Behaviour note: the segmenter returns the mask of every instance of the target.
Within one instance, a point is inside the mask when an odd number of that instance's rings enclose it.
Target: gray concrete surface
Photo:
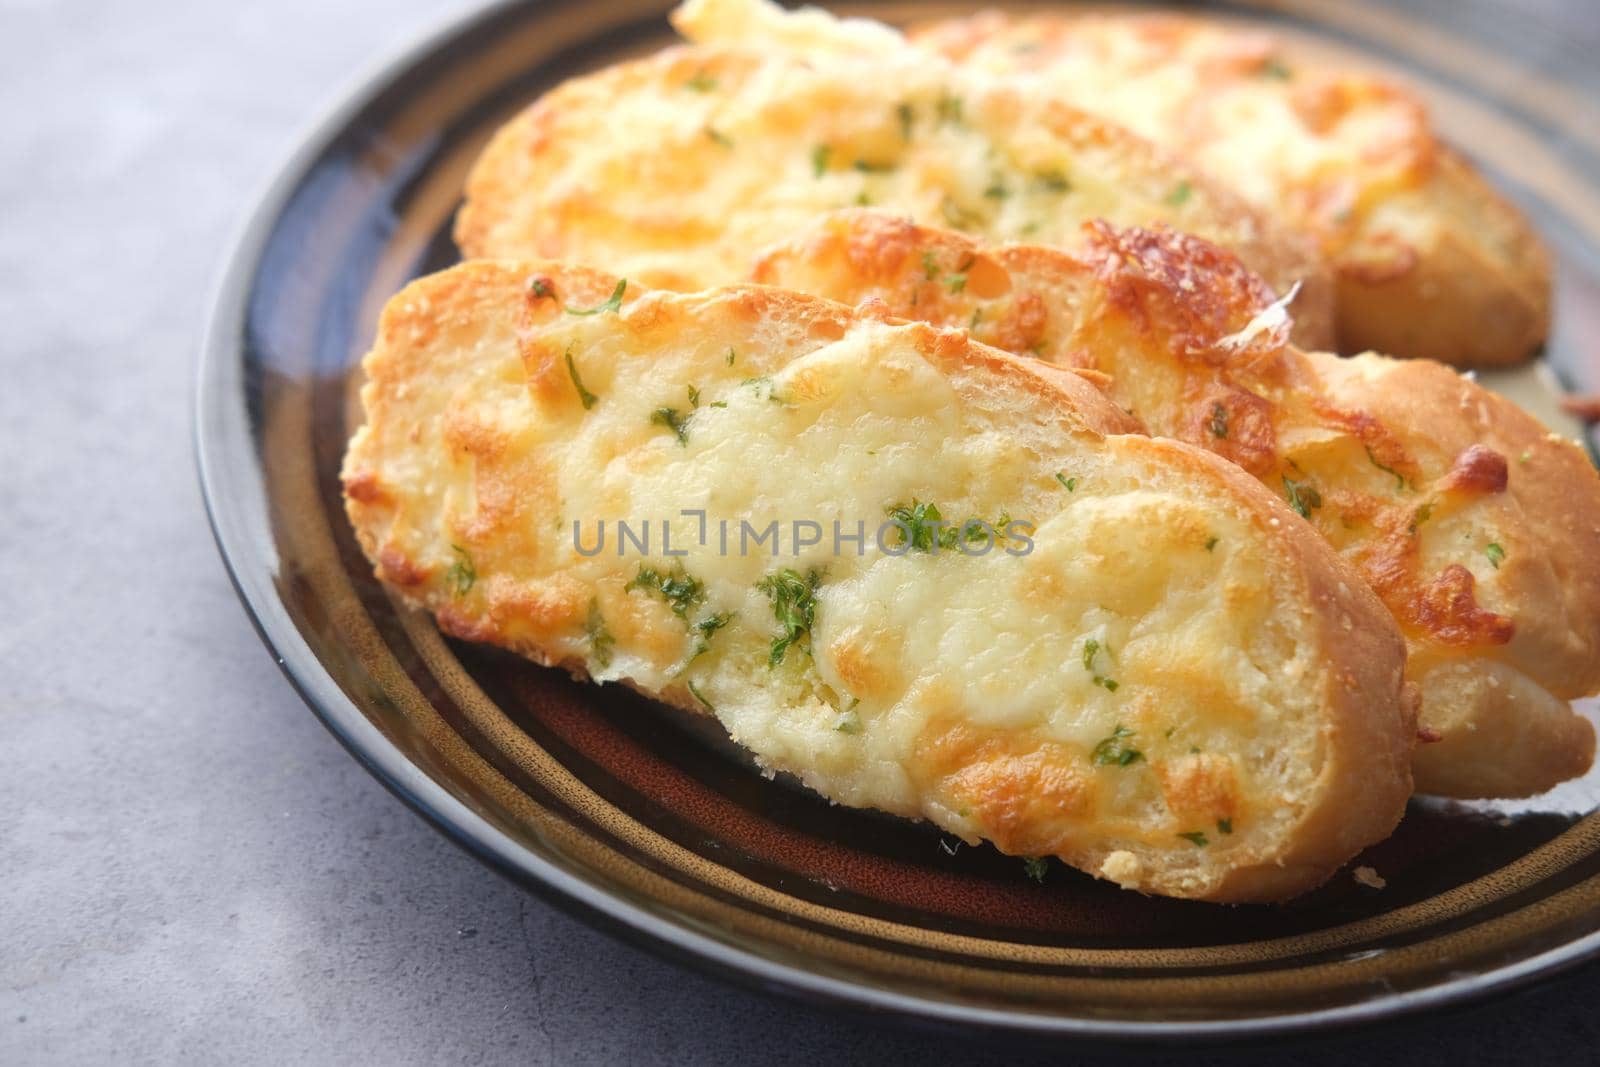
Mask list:
[[[321,104],[373,59],[449,13],[421,0],[249,3],[0,1],[0,618],[0,1063],[631,1063],[1029,1063],[1035,1054],[825,1014],[703,979],[608,939],[500,881],[415,819],[350,760],[299,703],[246,623],[212,547],[195,485],[189,442],[192,368],[211,281],[251,196]],[[1250,1060],[1407,1062],[1538,1056],[1546,1062],[1593,1061],[1600,1033],[1592,1011],[1600,974],[1590,970],[1528,995],[1406,1028],[1253,1052]],[[1081,1059],[1087,1050],[1063,1044],[1042,1052],[1054,1062]]]

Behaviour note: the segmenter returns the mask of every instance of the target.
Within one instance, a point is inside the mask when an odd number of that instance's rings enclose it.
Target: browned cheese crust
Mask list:
[[[1577,444],[1559,438],[1515,405],[1438,363],[1307,353],[1284,343],[1283,327],[1254,320],[1272,301],[1271,291],[1226,251],[1174,232],[1089,225],[1087,248],[1078,254],[1022,245],[985,247],[969,238],[868,210],[833,214],[761,256],[755,278],[969,331],[980,341],[1086,372],[1154,433],[1186,441],[1229,459],[1298,506],[1308,520],[1359,569],[1396,618],[1410,645],[1410,677],[1421,687],[1424,736],[1417,763],[1419,790],[1464,797],[1532,795],[1586,771],[1594,758],[1594,729],[1567,702],[1600,690],[1600,478]]]
[[[952,833],[1024,856],[1051,855],[1135,890],[1217,901],[1278,900],[1317,885],[1359,849],[1391,832],[1408,797],[1415,709],[1402,677],[1404,647],[1387,614],[1346,563],[1276,498],[1238,468],[1188,444],[1131,434],[1134,422],[1079,375],[975,343],[958,331],[895,323],[808,295],[743,285],[689,295],[647,292],[595,272],[542,262],[471,262],[411,284],[387,305],[365,367],[365,423],[352,439],[342,474],[350,519],[379,577],[446,630],[715,717],[768,768],[792,773],[833,800],[931,820]],[[560,525],[585,514],[645,515],[688,492],[751,516],[880,508],[934,486],[951,514],[1029,514],[1038,525],[1036,552],[1011,560],[925,552],[820,560],[813,619],[785,660],[773,650],[774,612],[759,584],[771,567],[819,564],[710,553],[689,540],[677,609],[640,577],[639,560],[577,554]],[[664,405],[678,405],[687,421],[661,417]],[[803,465],[806,477],[783,476],[783,463]]]

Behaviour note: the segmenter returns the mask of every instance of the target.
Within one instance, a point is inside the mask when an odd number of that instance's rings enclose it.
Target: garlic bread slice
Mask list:
[[[1040,14],[1013,16],[992,12],[928,24],[912,35],[913,43],[972,69],[1002,75],[1117,122],[1194,162],[1287,225],[1314,236],[1335,272],[1338,346],[1349,353],[1372,348],[1399,356],[1429,357],[1461,365],[1509,365],[1531,358],[1548,335],[1552,287],[1550,256],[1529,222],[1469,162],[1438,139],[1421,98],[1404,86],[1300,54],[1271,34],[1210,19],[1168,14]]]
[[[683,296],[545,263],[471,262],[411,284],[388,304],[366,366],[365,423],[352,439],[343,470],[350,518],[380,578],[447,631],[715,717],[766,768],[791,774],[834,802],[917,818],[1016,855],[1051,856],[1138,891],[1218,901],[1277,900],[1310,888],[1395,825],[1407,800],[1414,724],[1395,625],[1350,569],[1275,497],[1233,465],[1183,443],[1127,433],[1133,422],[1080,376],[976,344],[957,331],[883,321],[822,299],[770,287],[736,286]]]
[[[496,133],[473,167],[456,227],[456,239],[466,257],[548,257],[602,268],[647,285],[688,291],[745,279],[757,250],[799,228],[820,212],[863,203],[996,240],[1075,245],[1085,219],[1102,218],[1124,225],[1164,221],[1233,249],[1280,293],[1301,285],[1299,328],[1308,345],[1331,341],[1331,281],[1308,242],[1285,231],[1190,166],[1116,126],[1054,99],[971,76],[907,47],[881,56],[813,59],[731,45],[674,48],[570,80],[549,92]]]
[[[1355,565],[1396,617],[1409,645],[1409,675],[1422,692],[1421,723],[1429,742],[1417,750],[1418,791],[1461,797],[1527,796],[1587,772],[1594,758],[1594,729],[1568,702],[1600,691],[1600,479],[1578,445],[1558,438],[1516,405],[1437,362],[1303,352],[1288,344],[1270,289],[1226,251],[1181,234],[1091,224],[1079,253],[1025,245],[982,246],[969,237],[858,209],[827,216],[761,256],[753,277],[853,304],[869,300],[881,313],[963,329],[985,343],[1087,372],[1153,433],[1183,440],[1236,462],[1289,502]]]

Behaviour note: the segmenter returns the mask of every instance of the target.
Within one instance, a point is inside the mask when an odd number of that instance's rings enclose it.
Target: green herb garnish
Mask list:
[[[750,387],[760,398],[776,403],[783,404],[783,399],[778,395],[775,384],[769,376],[760,376],[745,379],[741,382],[742,386]]]
[[[1164,199],[1167,204],[1173,206],[1180,206],[1189,200],[1192,194],[1192,185],[1187,179],[1179,183]]]
[[[1219,832],[1225,835],[1231,835],[1233,832],[1232,821],[1230,817],[1223,819],[1219,819],[1216,824]]]
[[[564,308],[568,314],[580,316],[589,316],[609,312],[613,313],[618,312],[627,286],[627,278],[619,280],[611,295],[605,302],[591,309],[576,309],[569,306]]]
[[[914,119],[914,111],[911,104],[903,102],[897,106],[896,111],[902,140],[908,142],[912,139],[912,134]]]
[[[1119,724],[1115,726],[1112,734],[1098,743],[1091,752],[1093,764],[1104,766],[1112,765],[1124,767],[1143,760],[1143,753],[1127,744],[1128,740],[1134,736],[1136,732]]]
[[[769,666],[774,667],[782,663],[788,649],[803,637],[807,639],[814,621],[817,591],[823,576],[813,568],[803,577],[793,569],[785,568],[763,578],[756,586],[768,596],[772,604],[774,616],[782,628],[782,632],[772,641]]]
[[[709,651],[711,639],[717,631],[726,626],[733,617],[733,613],[723,612],[710,615],[697,621],[692,628],[698,636],[691,660]]]
[[[1057,471],[1055,475],[1056,480],[1070,492],[1075,491],[1076,483],[1076,477],[1067,477],[1064,472]]]
[[[1071,184],[1062,171],[1053,169],[1035,175],[1035,180],[1048,191],[1059,193],[1070,191]]]
[[[541,299],[547,298],[553,295],[553,291],[547,279],[543,277],[534,277],[529,284],[529,289],[534,298]]]
[[[1010,191],[1002,182],[997,179],[990,184],[983,192],[983,196],[990,199],[1003,200],[1011,196]]]
[[[451,548],[456,557],[445,573],[445,580],[456,596],[463,596],[471,590],[477,578],[475,567],[469,553],[461,547],[452,543]]]
[[[725,360],[726,365],[730,367],[734,365],[736,358],[736,350],[730,346],[726,355]]]
[[[1189,841],[1197,847],[1205,847],[1210,843],[1204,833],[1200,831],[1192,831],[1177,834],[1177,836]]]
[[[1297,482],[1284,475],[1282,479],[1284,484],[1288,502],[1293,509],[1304,518],[1311,519],[1311,511],[1322,507],[1322,501],[1319,492],[1306,481]]]
[[[1083,660],[1084,668],[1091,672],[1093,684],[1101,687],[1110,692],[1115,692],[1119,687],[1119,682],[1094,672],[1094,659],[1101,649],[1100,643],[1095,638],[1087,638],[1084,643]]]
[[[1505,557],[1505,552],[1501,545],[1491,542],[1486,546],[1485,553],[1487,557],[1495,569],[1499,569],[1501,563]]]
[[[636,577],[625,586],[625,591],[640,589],[656,592],[666,601],[675,615],[686,621],[688,610],[704,601],[704,588],[703,583],[687,574],[681,561],[675,561],[671,571],[665,575],[651,567],[641,565]]]
[[[1266,61],[1260,72],[1263,77],[1279,80],[1290,80],[1292,72],[1278,57],[1272,57]]]
[[[921,254],[921,260],[926,279],[931,280],[937,277],[939,272],[935,254],[930,250],[924,250]]]
[[[591,409],[599,398],[584,387],[575,364],[572,352],[573,345],[569,344],[564,355],[565,362],[571,379],[579,396],[581,404],[585,410]]]
[[[855,735],[862,732],[863,726],[861,719],[855,710],[851,708],[841,712],[835,721],[833,728],[835,731],[849,735]]]
[[[967,273],[976,261],[975,255],[968,254],[957,267],[956,272],[949,274],[946,279],[950,293],[954,294],[964,291],[968,278]]]
[[[591,652],[597,664],[603,669],[611,664],[615,640],[606,625],[600,610],[597,599],[591,599],[589,604],[586,625],[586,632],[590,645]]]
[[[813,148],[811,155],[811,161],[814,178],[820,178],[826,171],[831,150],[830,146],[823,144],[819,144]]]
[[[913,550],[932,553],[936,545],[943,547],[954,547],[955,542],[953,536],[946,545],[946,535],[953,534],[953,530],[939,528],[943,518],[936,504],[920,502],[914,498],[911,505],[898,505],[887,509],[887,516],[901,525],[902,544],[908,543]]]
[[[1028,857],[1023,859],[1024,870],[1029,878],[1038,883],[1044,884],[1048,871],[1048,860],[1044,857]]]
[[[1430,500],[1422,504],[1415,510],[1412,522],[1408,525],[1408,533],[1415,535],[1419,526],[1427,521],[1431,516],[1433,504]]]
[[[709,125],[704,128],[705,135],[712,141],[722,147],[730,149],[734,148],[734,141],[715,128]]]
[[[1380,470],[1396,478],[1396,492],[1403,490],[1406,484],[1403,476],[1393,468],[1379,461],[1370,446],[1364,446],[1371,464]]]
[[[1211,536],[1205,543],[1205,549],[1209,552],[1213,551],[1216,546],[1219,542],[1219,538],[1216,536]]]
[[[717,79],[711,77],[702,69],[686,82],[683,87],[692,91],[704,93],[714,90],[718,84]]]
[[[688,680],[686,684],[688,690],[702,706],[714,714],[716,709],[698,689],[692,680]]]
[[[675,408],[665,407],[654,410],[650,417],[650,423],[669,428],[675,435],[680,446],[686,446],[687,440],[687,426],[690,417],[683,414]]]

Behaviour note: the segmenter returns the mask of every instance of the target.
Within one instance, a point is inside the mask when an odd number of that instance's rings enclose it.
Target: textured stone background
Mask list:
[[[1027,1063],[1036,1053],[817,1012],[704,979],[612,941],[508,885],[426,828],[359,768],[301,705],[251,631],[213,549],[195,484],[189,436],[193,365],[213,279],[254,194],[319,109],[360,71],[450,12],[422,0],[244,3],[0,0],[0,591],[0,1063],[100,1062],[716,1062]],[[1489,1055],[1563,1062],[1596,1059],[1600,971],[1589,969],[1528,994],[1396,1029],[1256,1050],[1255,1061],[1476,1062]],[[1049,1059],[1095,1059],[1087,1048],[1056,1045]],[[1540,18],[1564,6],[1542,0]]]

